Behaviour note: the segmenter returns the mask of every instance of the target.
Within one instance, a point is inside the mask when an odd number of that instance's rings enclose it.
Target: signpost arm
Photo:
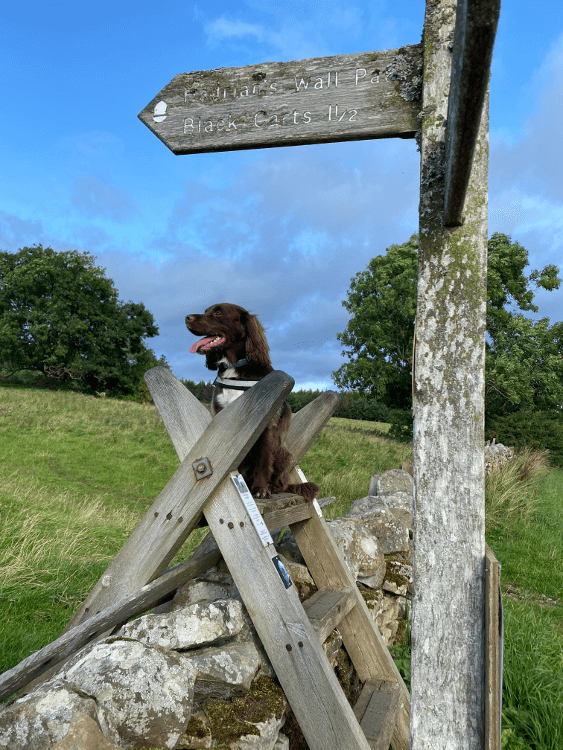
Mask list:
[[[465,204],[465,225],[446,229],[443,224],[446,121],[456,6],[455,0],[427,0],[424,31],[424,75],[421,144],[421,185],[418,286],[415,361],[413,365],[413,404],[415,426],[413,470],[415,485],[411,708],[411,750],[434,747],[446,750],[484,750],[484,465],[483,455],[487,226],[488,102],[485,98]]]
[[[447,119],[445,191],[444,202],[444,226],[459,226],[462,222],[462,216],[475,148],[477,142],[483,107],[488,89],[489,75],[494,43],[500,12],[500,0],[459,0],[457,9]]]

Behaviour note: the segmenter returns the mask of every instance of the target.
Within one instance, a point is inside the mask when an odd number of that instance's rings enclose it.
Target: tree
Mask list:
[[[141,303],[129,302],[125,304],[119,302],[113,282],[105,277],[105,269],[95,266],[93,256],[75,251],[57,253],[51,247],[36,246],[23,248],[16,253],[0,252],[0,360],[9,375],[21,370],[38,370],[48,378],[64,381],[79,380],[85,388],[130,393],[135,390],[139,376],[138,367],[155,359],[153,352],[145,347],[143,338],[156,336],[158,332],[153,316]]]
[[[524,270],[528,264],[528,252],[506,234],[494,233],[488,243],[486,382],[485,400],[488,414],[508,413],[529,408],[550,410],[563,406],[563,322],[549,326],[549,318],[533,321],[516,310],[537,312],[533,289],[540,287],[549,291],[559,288],[558,268],[552,264],[525,276]],[[332,374],[337,385],[375,396],[392,407],[409,408],[411,404],[412,351],[416,302],[418,237],[414,234],[406,244],[390,246],[386,254],[372,259],[367,269],[352,279],[347,301],[342,303],[353,316],[344,332],[336,335],[349,349],[342,354],[352,359]]]
[[[418,236],[414,234],[406,243],[389,247],[385,255],[377,256],[369,262],[367,270],[359,273],[352,279],[347,301],[341,303],[353,317],[348,323],[346,331],[336,335],[344,346],[350,347],[343,355],[352,359],[333,373],[333,379],[339,387],[357,391],[374,397],[392,407],[410,407],[412,353],[416,305]]]
[[[563,406],[563,323],[559,322],[549,327],[549,319],[531,320],[515,310],[538,312],[538,308],[533,302],[534,294],[529,284],[549,290],[558,289],[561,282],[557,275],[559,270],[555,265],[548,265],[542,271],[534,270],[527,277],[523,272],[528,263],[528,252],[517,242],[512,242],[507,235],[495,233],[489,241],[487,296],[486,389],[485,397],[488,416],[528,409],[549,410]]]

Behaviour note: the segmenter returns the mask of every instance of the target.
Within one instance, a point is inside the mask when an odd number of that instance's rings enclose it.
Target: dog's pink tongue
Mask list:
[[[200,347],[204,346],[212,341],[216,337],[205,337],[194,343],[190,348],[190,353],[196,353]]]

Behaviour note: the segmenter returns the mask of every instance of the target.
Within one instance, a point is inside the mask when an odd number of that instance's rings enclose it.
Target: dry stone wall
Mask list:
[[[0,750],[109,750],[113,748],[163,748],[193,750],[219,745],[237,750],[286,750],[297,746],[299,733],[274,672],[224,562],[180,588],[171,601],[124,625],[116,635],[82,649],[55,676],[0,710]],[[404,470],[391,470],[372,477],[367,497],[355,500],[346,517],[329,521],[329,526],[354,576],[378,627],[388,647],[404,637],[407,602],[412,591],[412,536],[413,490],[412,477]],[[286,533],[275,545],[303,602],[317,590],[291,533]],[[323,644],[330,662],[345,685],[357,687],[358,682],[337,630]],[[485,448],[485,462],[494,467],[507,460],[514,453],[499,444]]]

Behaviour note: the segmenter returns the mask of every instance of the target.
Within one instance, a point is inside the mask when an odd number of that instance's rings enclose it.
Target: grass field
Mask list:
[[[75,393],[0,386],[0,519],[0,673],[8,669],[36,650],[55,639],[179,464],[178,459],[155,407],[108,399],[84,397]],[[505,653],[503,723],[503,750],[562,750],[563,741],[563,471],[542,469],[542,457],[522,455],[503,475],[487,482],[487,540],[501,562],[505,619]],[[385,438],[386,425],[332,418],[301,464],[308,479],[320,485],[322,495],[338,498],[326,511],[328,518],[345,514],[353,500],[366,495],[372,473],[400,467],[411,459],[410,447]],[[187,559],[203,531],[179,552],[176,561]]]

